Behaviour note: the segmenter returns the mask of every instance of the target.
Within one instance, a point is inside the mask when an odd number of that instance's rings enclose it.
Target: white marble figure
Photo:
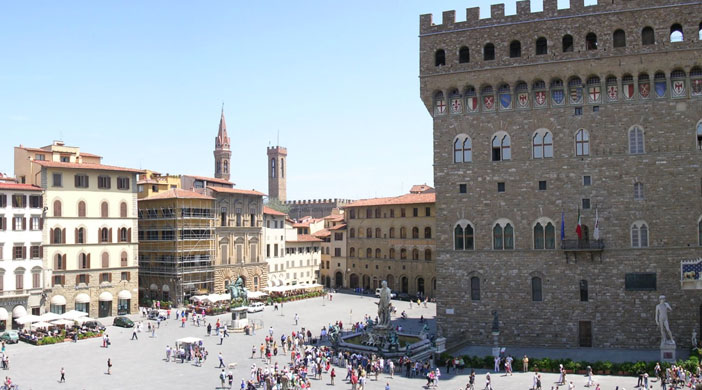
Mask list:
[[[391,326],[391,319],[390,321],[391,313],[391,302],[390,304],[391,296],[391,291],[387,285],[387,281],[382,281],[382,285],[380,293],[380,299],[378,305],[378,328],[386,328]]]
[[[665,300],[665,296],[661,295],[659,298],[660,303],[656,307],[655,317],[656,323],[659,327],[661,332],[661,345],[668,344],[675,344],[672,334],[669,327],[668,316],[668,311],[673,311],[669,304]]]
[[[697,344],[698,342],[697,337],[697,333],[695,329],[693,329],[691,340],[691,341],[693,348],[697,348]]]

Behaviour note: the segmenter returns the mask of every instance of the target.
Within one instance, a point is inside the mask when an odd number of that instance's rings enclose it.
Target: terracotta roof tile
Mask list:
[[[201,180],[216,183],[226,184],[230,185],[234,185],[234,183],[223,179],[208,177],[190,175],[186,175],[184,176],[189,176],[197,180]]]
[[[392,205],[411,204],[428,203],[436,203],[436,193],[420,193],[418,194],[407,194],[395,197],[375,198],[361,200],[342,206],[346,208],[353,207],[375,206]]]
[[[314,235],[304,234],[298,234],[296,240],[289,240],[287,241],[296,242],[321,242],[322,240],[313,236]]]
[[[33,191],[42,191],[42,188],[34,185],[20,183],[0,182],[0,190],[10,190]]]
[[[285,216],[288,215],[284,213],[266,206],[264,206],[263,210],[264,214],[275,215],[281,216]]]
[[[136,173],[144,173],[143,170],[128,168],[105,165],[101,164],[83,163],[69,163],[63,162],[47,161],[33,160],[32,162],[37,164],[43,167],[52,168],[59,168],[80,169],[93,170],[114,171],[118,171]]]
[[[325,229],[322,229],[312,234],[313,236],[318,237],[328,237],[332,234],[331,233],[329,230]]]
[[[184,199],[199,199],[214,200],[214,198],[209,196],[204,195],[196,192],[180,189],[172,189],[167,191],[159,193],[143,199],[139,200],[139,202],[143,201],[163,199],[169,199],[173,198]]]
[[[208,189],[212,190],[216,192],[228,193],[248,195],[262,196],[266,196],[266,194],[259,192],[255,190],[247,190],[234,188],[216,187],[212,186],[208,186]]]
[[[330,230],[338,230],[345,229],[347,225],[345,224],[340,224],[327,228]]]

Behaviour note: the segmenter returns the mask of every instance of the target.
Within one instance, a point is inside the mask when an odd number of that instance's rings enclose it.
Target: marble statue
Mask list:
[[[697,337],[697,333],[695,329],[693,329],[692,334],[691,341],[693,348],[697,348],[698,342]]]
[[[659,327],[661,334],[661,345],[668,344],[675,344],[669,325],[668,316],[668,312],[673,310],[670,306],[665,300],[665,296],[661,295],[659,298],[660,303],[656,306],[655,317],[656,323]]]
[[[492,313],[493,317],[492,329],[492,333],[499,333],[499,322],[498,313],[497,311],[493,311]]]
[[[380,299],[378,303],[378,328],[387,328],[391,326],[390,315],[391,317],[391,291],[387,285],[387,281],[382,281],[382,285],[380,293]]]

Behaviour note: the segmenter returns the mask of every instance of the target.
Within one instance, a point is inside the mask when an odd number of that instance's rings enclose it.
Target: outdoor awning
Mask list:
[[[164,292],[169,292],[169,286],[167,285],[163,285],[162,290]]]
[[[0,308],[0,321],[7,321],[9,318],[9,314],[5,308]]]
[[[123,290],[118,293],[118,298],[121,299],[128,300],[126,299],[131,299],[131,294],[130,292],[126,290]]]
[[[113,298],[112,294],[106,291],[104,292],[102,292],[99,296],[99,301],[103,302],[108,301],[112,301],[113,299]]]
[[[90,296],[84,293],[79,293],[75,298],[75,302],[80,304],[89,303],[90,301]]]
[[[27,315],[27,311],[26,310],[23,306],[19,305],[14,308],[13,308],[12,312],[13,318],[17,318],[22,317]]]
[[[56,295],[51,298],[50,303],[53,305],[57,305],[61,306],[62,305],[66,305],[67,302],[65,297],[61,295]]]

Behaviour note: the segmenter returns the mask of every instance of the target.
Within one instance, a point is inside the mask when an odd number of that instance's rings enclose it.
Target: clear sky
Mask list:
[[[277,143],[288,148],[288,199],[359,198],[397,195],[407,192],[412,184],[433,183],[431,119],[419,98],[418,67],[418,44],[419,14],[432,13],[438,23],[444,10],[457,10],[457,20],[465,19],[465,7],[481,6],[481,17],[489,17],[489,4],[499,1],[369,0],[344,1],[174,1],[20,1],[4,3],[0,15],[0,171],[13,175],[13,145],[40,147],[59,139],[84,151],[101,155],[105,164],[150,169],[165,173],[214,175],[213,151],[222,101],[232,142],[232,179],[238,187],[266,191],[266,147]],[[515,13],[514,0],[505,2],[507,14]],[[541,0],[532,0],[532,10],[541,10]]]

